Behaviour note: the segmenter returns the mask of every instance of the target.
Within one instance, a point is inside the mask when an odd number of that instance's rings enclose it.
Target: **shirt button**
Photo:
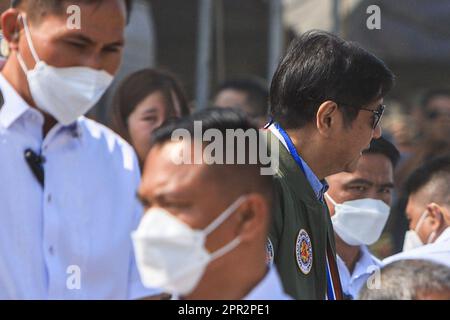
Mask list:
[[[47,201],[49,204],[52,200],[52,198],[51,194],[48,194],[47,197]]]
[[[54,254],[54,247],[52,246],[50,246],[48,250],[51,256],[52,255]]]

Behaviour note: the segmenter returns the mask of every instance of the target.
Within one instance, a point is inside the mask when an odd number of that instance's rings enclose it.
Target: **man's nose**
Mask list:
[[[83,60],[83,66],[91,68],[97,70],[102,70],[103,68],[103,62],[99,53],[94,53],[90,55]]]

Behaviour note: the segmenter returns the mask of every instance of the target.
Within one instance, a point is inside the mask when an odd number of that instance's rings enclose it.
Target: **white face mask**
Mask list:
[[[380,200],[368,199],[370,198],[347,201],[341,204],[337,204],[328,194],[325,194],[330,201],[334,204],[335,209],[335,213],[331,218],[334,230],[341,239],[348,244],[354,246],[363,245],[370,245],[376,242],[379,238],[389,217],[390,207]]]
[[[57,68],[47,64],[39,58],[33,44],[26,17],[20,16],[23,22],[27,42],[36,64],[33,70],[28,69],[20,53],[17,53],[17,57],[22,69],[26,75],[32,97],[38,108],[50,114],[59,122],[64,125],[71,124],[81,116],[87,113],[99,100],[113,81],[113,76],[103,70],[99,71],[88,67],[79,67]]]
[[[419,236],[418,233],[424,221],[427,216],[428,211],[424,211],[418,221],[414,230],[408,230],[405,234],[404,242],[403,247],[403,252],[408,251],[422,246],[425,245]],[[428,238],[428,239],[427,243],[431,243],[434,240],[436,232],[432,232]]]
[[[137,265],[143,284],[148,287],[161,289],[165,292],[178,295],[186,295],[192,292],[197,286],[208,264],[212,261],[224,255],[239,245],[241,239],[237,238],[213,253],[208,252],[205,246],[206,237],[235,212],[245,199],[241,197],[231,205],[208,226],[202,230],[195,230],[163,209],[149,209],[142,219],[138,229],[132,235]]]

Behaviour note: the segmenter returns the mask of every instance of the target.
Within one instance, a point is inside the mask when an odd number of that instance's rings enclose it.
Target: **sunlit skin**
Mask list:
[[[78,4],[81,10],[81,29],[67,29],[67,15],[48,14],[43,17],[38,17],[36,21],[27,20],[34,46],[40,59],[55,67],[65,67],[84,66],[99,70],[104,70],[114,76],[120,65],[123,52],[124,40],[124,31],[126,24],[126,8],[124,0],[111,0],[92,4],[79,2]],[[9,41],[11,53],[2,71],[3,75],[30,106],[37,107],[31,96],[25,74],[21,68],[17,59],[17,51],[21,54],[29,70],[34,69],[35,61],[32,56],[25,35],[22,20],[17,19],[19,14],[26,14],[19,8],[11,8],[2,14],[1,23],[5,38]],[[56,122],[50,115],[45,114],[45,120],[44,133],[47,133]],[[71,5],[69,0],[65,6]]]
[[[320,180],[326,177],[343,171],[348,172],[353,172],[356,168],[358,161],[362,155],[363,150],[368,148],[372,139],[378,139],[381,135],[381,129],[379,124],[374,130],[373,125],[374,113],[362,109],[358,114],[356,118],[349,127],[345,126],[342,110],[338,108],[337,104],[331,101],[327,101],[321,104],[317,113],[315,122],[299,129],[287,130],[287,131],[300,155]],[[366,107],[371,110],[377,110],[383,99],[380,99]]]
[[[174,163],[173,159],[182,153],[184,147],[183,142],[170,142],[160,146],[156,146],[151,149],[145,163],[142,182],[138,191],[138,195],[146,210],[150,208],[163,208],[180,220],[194,229],[203,229],[207,226],[241,195],[238,191],[229,189],[216,174],[214,169],[205,164],[198,165],[192,164],[178,165]],[[267,271],[265,261],[266,257],[265,246],[269,208],[263,196],[254,192],[246,195],[245,201],[226,221],[207,237],[206,247],[209,252],[214,252],[239,236],[241,242],[238,247],[209,264],[199,284],[193,292],[184,298],[189,299],[239,299],[245,296],[264,276]]]
[[[426,244],[430,242],[434,242],[439,236],[448,226],[447,218],[450,217],[448,210],[446,207],[433,202],[427,204],[427,201],[430,197],[426,194],[426,190],[420,190],[409,197],[406,209],[406,215],[409,222],[409,230],[415,230],[422,215],[426,215],[422,223],[416,231],[423,243]]]
[[[145,98],[139,103],[129,117],[128,116],[127,126],[131,142],[137,153],[139,159],[142,164],[144,162],[150,148],[152,132],[157,128],[162,125],[165,120],[170,116],[180,117],[181,113],[179,103],[173,94],[174,110],[173,111],[169,110],[168,103],[161,91],[156,91]]]
[[[328,194],[338,203],[365,198],[369,198],[383,201],[390,206],[392,201],[392,193],[394,185],[393,176],[393,165],[389,158],[381,154],[364,154],[357,163],[356,170],[352,173],[341,172],[326,178],[329,185]],[[360,256],[360,246],[351,246],[346,243],[336,234],[336,245],[338,254],[346,264],[351,273]],[[327,198],[327,203],[332,217],[335,213],[333,204]]]

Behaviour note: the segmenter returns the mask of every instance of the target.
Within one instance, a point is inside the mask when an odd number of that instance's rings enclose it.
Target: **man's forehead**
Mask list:
[[[358,174],[360,175],[364,174],[379,175],[385,173],[389,173],[393,172],[392,163],[388,157],[382,154],[375,153],[377,154],[363,154],[359,160],[354,174]]]
[[[56,30],[60,32],[64,31],[76,33],[92,33],[109,34],[114,35],[118,33],[122,33],[126,25],[126,8],[124,4],[120,4],[124,1],[117,1],[103,1],[97,4],[80,2],[75,5],[69,1],[64,3],[60,12],[48,12],[42,13],[42,16],[37,16],[38,26],[50,26],[54,27],[59,24],[61,26]],[[27,13],[29,16],[34,14]]]
[[[144,187],[152,189],[159,188],[168,191],[182,190],[196,184],[200,184],[207,179],[207,169],[205,164],[181,163],[178,162],[184,151],[184,144],[181,142],[170,142],[159,146],[159,145],[152,148],[146,160],[144,170],[143,181],[142,183]]]
[[[365,180],[368,182],[376,184],[377,183],[391,183],[393,178],[393,172],[392,165],[390,161],[386,156],[379,154],[364,154],[359,160],[356,168],[354,172],[350,173],[346,172],[342,172],[334,175],[327,179],[330,183],[331,186],[335,180],[342,184],[346,184],[356,180]]]

